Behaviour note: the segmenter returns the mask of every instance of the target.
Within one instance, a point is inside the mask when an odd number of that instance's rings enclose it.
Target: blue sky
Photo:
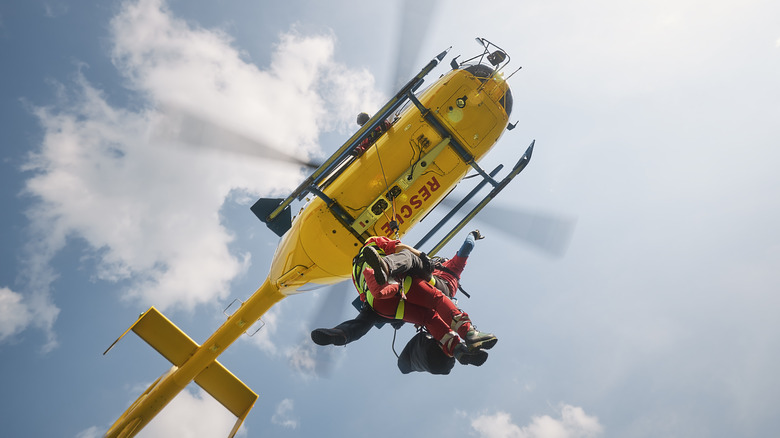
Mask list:
[[[482,368],[458,366],[450,376],[400,375],[391,349],[392,331],[385,328],[348,347],[329,350],[333,364],[328,377],[311,373],[306,333],[314,327],[335,324],[351,314],[346,301],[341,314],[316,315],[328,295],[323,291],[288,297],[264,317],[265,327],[253,337],[239,340],[220,358],[223,363],[261,396],[241,432],[242,436],[386,436],[445,434],[485,438],[771,436],[778,428],[780,336],[778,285],[780,281],[780,204],[777,197],[780,130],[780,6],[770,1],[602,2],[497,1],[477,8],[473,2],[452,1],[420,14],[428,31],[413,62],[419,66],[448,46],[465,57],[478,49],[472,38],[482,35],[506,49],[521,71],[511,78],[518,128],[505,135],[483,165],[512,164],[533,138],[538,142],[531,164],[495,202],[505,209],[536,210],[577,220],[566,256],[550,257],[487,225],[462,280],[474,297],[460,301],[479,326],[501,338]],[[355,113],[379,108],[392,81],[399,17],[397,6],[386,2],[224,2],[147,0],[112,2],[14,1],[0,3],[0,87],[2,230],[0,257],[0,420],[5,436],[98,437],[169,364],[142,341],[130,334],[105,357],[102,353],[149,305],[155,305],[196,341],[202,341],[224,321],[222,311],[234,298],[246,299],[264,280],[278,238],[254,218],[248,207],[258,196],[287,193],[304,175],[298,167],[184,143],[175,131],[183,114],[194,113],[212,123],[303,157],[324,158],[353,132]],[[234,420],[220,405],[194,387],[182,393],[140,436],[226,436]],[[408,326],[397,333],[402,343],[413,334]]]

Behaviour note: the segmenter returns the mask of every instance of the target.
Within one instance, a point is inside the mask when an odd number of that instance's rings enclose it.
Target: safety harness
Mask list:
[[[380,256],[385,256],[385,252],[374,242],[369,242],[361,248],[358,254],[353,260],[353,267],[352,276],[355,287],[360,295],[361,299],[373,308],[374,297],[367,285],[364,274],[365,269],[370,267],[366,260],[364,253],[368,247],[373,247]],[[404,312],[404,301],[400,300],[394,319],[402,319]],[[393,317],[386,315],[382,315],[388,317]]]
[[[437,257],[433,260],[434,266],[434,270],[440,270],[445,272],[453,276],[457,280],[458,290],[462,292],[467,298],[470,298],[470,294],[465,290],[463,288],[460,281],[460,276],[456,273],[450,269],[443,265],[443,263],[446,259],[441,258]],[[454,291],[451,291],[451,294],[454,295]]]
[[[364,253],[367,247],[373,247],[380,256],[386,256],[384,252],[375,242],[371,242],[363,246],[353,261],[353,269],[352,274],[353,282],[360,295],[361,299],[373,308],[374,297],[367,285],[363,272],[370,267],[366,261]],[[384,315],[382,316],[391,317],[398,319],[403,319],[405,308],[405,301],[400,299],[394,316]],[[408,293],[412,285],[413,277],[406,275],[401,283],[401,287],[404,294]],[[432,276],[428,283],[435,287],[436,281]]]

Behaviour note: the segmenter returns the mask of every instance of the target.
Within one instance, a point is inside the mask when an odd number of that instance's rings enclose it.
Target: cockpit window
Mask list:
[[[512,110],[513,100],[512,94],[510,89],[507,88],[507,90],[505,94],[499,101],[499,103],[503,106],[508,118],[510,115]]]
[[[469,72],[478,78],[484,83],[487,79],[491,77],[494,72],[492,68],[486,65],[482,64],[476,64],[468,66],[464,69]]]
[[[472,74],[484,83],[493,75],[494,69],[484,64],[474,64],[465,68],[465,70]],[[510,116],[513,102],[513,98],[510,90],[507,87],[507,90],[503,97],[499,98],[499,104],[503,106],[508,117]]]

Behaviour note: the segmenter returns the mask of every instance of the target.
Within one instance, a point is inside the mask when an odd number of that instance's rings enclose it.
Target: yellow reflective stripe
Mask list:
[[[374,307],[374,297],[369,289],[364,276],[363,277],[363,272],[369,267],[367,262],[361,263],[352,263],[352,278],[355,284],[355,288],[359,294],[361,293],[366,296],[366,301],[370,307]],[[371,246],[378,252],[380,256],[384,256],[385,252],[374,242],[366,244],[363,246],[355,259],[356,260],[361,256],[365,248]]]
[[[404,314],[405,310],[405,300],[401,299],[396,310],[395,319],[403,319]],[[404,294],[408,292],[411,286],[412,282],[412,276],[406,276],[403,281],[402,286]]]
[[[363,274],[364,270],[370,266],[365,262],[362,263],[353,263],[353,268],[352,275],[357,292],[366,295],[366,300],[372,308],[374,298],[367,286]],[[385,256],[384,252],[375,242],[371,242],[362,247],[356,259],[360,258],[364,249],[369,246],[374,247],[380,256]]]
[[[411,287],[412,282],[413,280],[411,276],[407,276],[404,278],[403,285],[403,289],[404,293],[408,293]],[[435,286],[436,282],[435,277],[432,276],[430,280],[428,282],[431,286]]]
[[[405,310],[405,301],[400,299],[396,312],[395,319],[403,319],[404,314]],[[411,276],[406,276],[403,281],[402,285],[404,294],[408,293],[411,287],[413,280]],[[433,286],[434,286],[436,281],[434,277],[433,277],[427,282]],[[371,297],[371,301],[373,301],[373,297]],[[367,296],[371,294],[369,293]]]
[[[412,286],[412,277],[408,276],[404,277],[404,293],[407,293]]]
[[[408,276],[404,278],[403,285],[403,289],[404,293],[408,293],[409,289],[410,291],[412,281],[412,277]],[[436,282],[435,277],[432,276],[430,280],[428,282],[431,286],[435,286]]]
[[[373,307],[374,298],[367,286],[363,273],[364,270],[369,267],[368,263],[364,262],[362,263],[353,263],[353,269],[352,274],[355,286],[359,293],[363,293],[369,306]],[[405,311],[405,301],[400,300],[395,314],[395,319],[403,319]],[[365,245],[358,254],[355,260],[359,259],[362,254],[363,249],[369,246],[375,247],[380,256],[385,256],[384,252],[376,243],[372,242]],[[404,278],[402,287],[405,294],[410,289],[412,282],[412,277],[408,276]]]
[[[403,319],[405,308],[405,301],[400,299],[399,304],[397,310],[396,309],[395,319]]]
[[[354,284],[356,288],[359,293],[363,293],[364,278],[362,272],[360,269],[361,266],[357,264],[353,264],[353,270],[352,275]]]

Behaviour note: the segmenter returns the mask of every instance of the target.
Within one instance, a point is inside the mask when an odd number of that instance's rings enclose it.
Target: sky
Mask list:
[[[2,246],[0,250],[0,419],[4,436],[97,438],[170,364],[132,333],[105,355],[104,350],[152,304],[200,343],[226,319],[223,310],[235,299],[246,300],[265,278],[278,239],[248,209],[259,196],[284,196],[306,176],[301,167],[237,151],[241,139],[251,139],[300,158],[324,159],[354,132],[357,112],[378,110],[392,91],[400,29],[423,28],[416,48],[404,48],[400,57],[418,68],[447,47],[453,48],[431,77],[445,73],[451,57],[477,54],[476,37],[485,37],[505,49],[519,72],[510,78],[517,128],[504,135],[482,166],[512,165],[534,138],[537,144],[530,164],[495,201],[478,226],[486,236],[473,251],[462,282],[472,296],[459,302],[479,327],[500,337],[483,367],[457,366],[449,376],[402,375],[396,367],[391,328],[375,330],[349,347],[315,348],[308,339],[310,329],[334,325],[354,314],[344,296],[324,290],[290,296],[270,310],[257,334],[240,338],[219,360],[260,396],[238,436],[306,437],[455,435],[483,438],[704,437],[772,437],[780,425],[780,318],[780,230],[779,174],[780,134],[780,3],[767,1],[496,1],[481,5],[459,0],[420,5],[404,20],[401,2],[301,1],[282,2],[147,0],[119,1],[8,1],[0,3],[0,181]],[[146,437],[227,437],[235,418],[208,395],[192,384],[138,435]],[[562,219],[572,226],[566,252],[555,257],[517,238],[543,232],[511,216],[522,209]],[[191,116],[218,128],[207,137],[191,135]],[[435,212],[409,235],[412,243],[441,216]],[[407,325],[395,334],[397,351],[415,331]],[[328,359],[326,369],[315,367],[314,358]]]

